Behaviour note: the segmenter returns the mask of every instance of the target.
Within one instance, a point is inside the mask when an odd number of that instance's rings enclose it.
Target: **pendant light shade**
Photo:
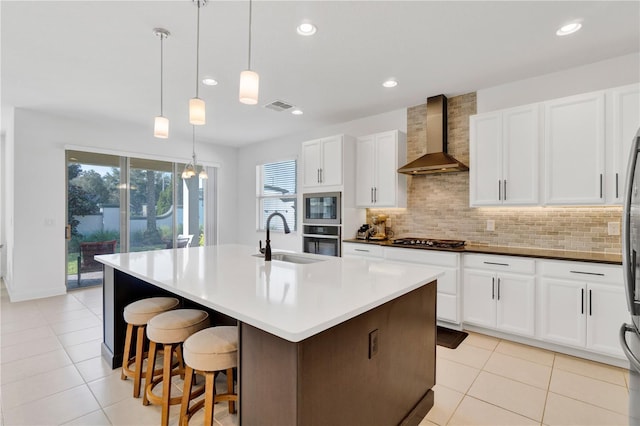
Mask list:
[[[169,121],[167,117],[161,116],[156,116],[154,123],[154,137],[164,139],[168,138],[169,134]]]
[[[208,175],[204,166],[205,165],[201,166],[201,170],[199,174],[199,178],[202,179],[208,179]]]
[[[154,137],[165,139],[169,137],[169,119],[163,116],[163,68],[164,58],[163,45],[164,39],[170,35],[169,31],[163,28],[154,28],[153,33],[160,38],[160,115],[155,117],[154,124]]]
[[[204,125],[206,121],[205,106],[205,102],[201,99],[196,97],[189,100],[189,118],[190,124],[195,125]]]
[[[255,72],[251,70],[245,70],[241,72],[240,79],[239,101],[245,104],[254,105],[258,103],[259,83],[259,75]]]
[[[259,76],[256,72],[251,70],[252,24],[252,0],[249,0],[249,22],[248,45],[248,65],[247,70],[241,72],[240,78],[239,97],[239,102],[250,105],[254,105],[258,103],[259,85]]]

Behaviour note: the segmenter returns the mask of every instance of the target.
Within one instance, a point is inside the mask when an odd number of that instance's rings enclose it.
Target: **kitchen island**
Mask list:
[[[436,309],[436,279],[442,272],[433,268],[386,261],[286,254],[269,262],[255,255],[256,249],[248,246],[226,245],[97,256],[97,260],[105,264],[103,357],[115,368],[122,363],[125,324],[122,315],[124,307],[133,301],[157,295],[175,295],[185,307],[201,307],[212,312],[216,323],[238,323],[240,340],[239,367],[240,423],[248,425],[377,424],[418,424],[433,404],[433,387],[435,383]]]

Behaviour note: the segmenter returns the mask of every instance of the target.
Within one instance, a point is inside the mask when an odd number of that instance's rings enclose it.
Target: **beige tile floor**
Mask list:
[[[132,398],[132,382],[120,380],[119,370],[111,370],[100,358],[100,343],[102,339],[102,294],[100,288],[80,289],[63,296],[10,304],[4,288],[0,288],[0,394],[3,425],[158,425],[160,417],[159,406],[142,406],[141,400]],[[437,347],[437,384],[435,388],[435,404],[421,425],[610,425],[627,424],[628,392],[628,377],[625,370],[478,334],[472,333],[456,350]],[[238,424],[237,415],[229,415],[224,404],[216,404],[215,423],[224,426]],[[178,407],[174,406],[171,411],[171,425],[177,425]],[[175,377],[173,392],[179,395],[181,381]],[[191,424],[201,424],[201,412]]]

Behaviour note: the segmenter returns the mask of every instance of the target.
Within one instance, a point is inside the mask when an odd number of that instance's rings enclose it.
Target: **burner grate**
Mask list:
[[[456,240],[432,239],[426,238],[422,238],[409,237],[392,240],[394,245],[411,246],[429,248],[433,247],[436,248],[459,248],[464,247],[466,241]]]

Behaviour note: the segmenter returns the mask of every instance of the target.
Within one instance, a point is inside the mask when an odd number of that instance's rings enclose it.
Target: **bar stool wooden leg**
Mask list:
[[[170,404],[171,386],[172,388],[171,377],[172,377],[171,370],[171,363],[173,351],[175,344],[165,344],[163,354],[163,377],[162,400],[162,410],[161,425],[165,426],[168,425],[168,421]]]
[[[185,375],[183,393],[181,405],[181,409],[180,414],[181,424],[186,425],[188,422],[188,417],[187,417],[190,398],[193,382],[194,374],[193,370],[188,364],[185,368]]]
[[[143,356],[143,352],[145,333],[145,326],[138,326],[137,329],[136,351],[135,360],[134,390],[133,396],[137,399],[140,395],[140,391],[142,375]]]
[[[215,394],[215,376],[214,372],[205,372],[205,400],[204,425],[213,425],[213,418]]]
[[[149,400],[147,395],[146,388],[148,386],[152,383],[153,376],[153,372],[155,368],[156,355],[157,349],[157,345],[155,341],[151,341],[149,346],[148,361],[146,372],[145,383],[145,390],[143,393],[143,405],[149,405]]]
[[[233,369],[231,368],[226,370],[227,382],[227,394],[234,394],[233,375]],[[233,414],[234,413],[236,412],[235,405],[235,401],[233,400],[229,400],[228,405],[229,412]]]
[[[133,324],[127,324],[125,341],[125,345],[123,355],[123,365],[121,375],[121,380],[126,380],[127,376],[125,374],[125,370],[128,366],[128,363],[130,358],[131,344],[133,328]]]

